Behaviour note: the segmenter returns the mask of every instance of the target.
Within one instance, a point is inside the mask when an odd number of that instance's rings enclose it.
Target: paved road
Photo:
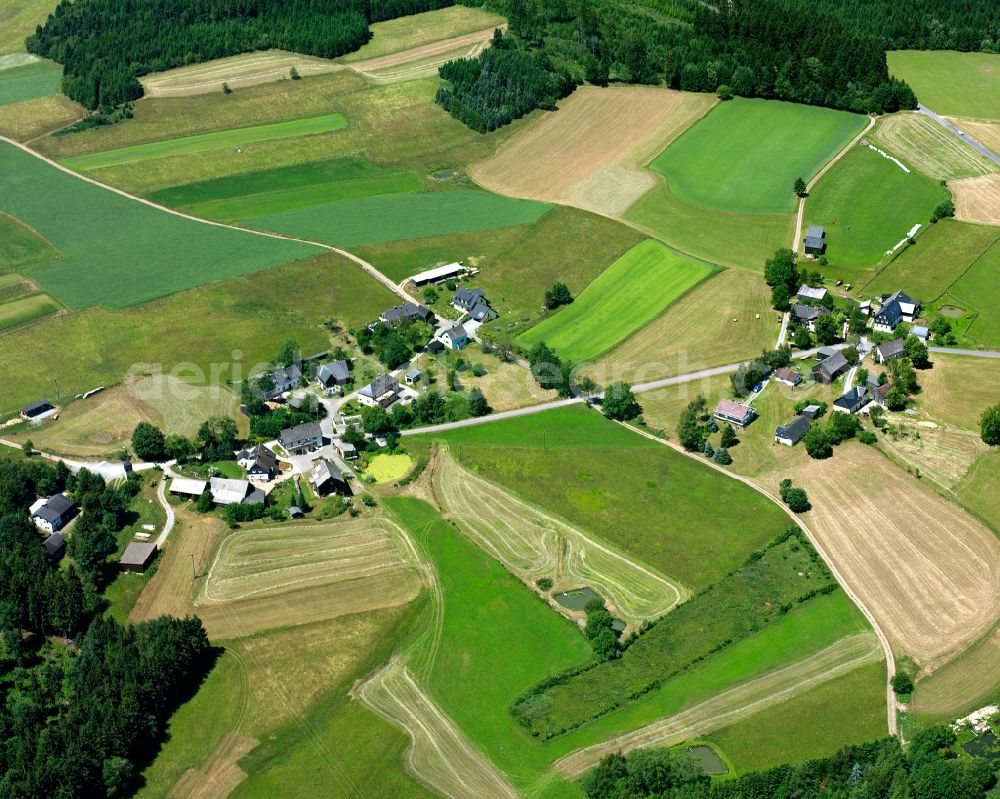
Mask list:
[[[1000,358],[1000,351],[980,350],[959,349],[944,347],[928,347],[929,352],[933,353],[950,354],[976,357],[987,358]]]
[[[1000,157],[946,119],[937,114],[925,106],[918,104],[917,111],[938,123],[957,136],[984,156],[1000,166]]]

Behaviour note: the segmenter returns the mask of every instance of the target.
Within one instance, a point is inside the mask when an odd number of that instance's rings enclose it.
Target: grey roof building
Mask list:
[[[66,543],[64,538],[61,533],[53,533],[42,542],[46,557],[50,563],[58,562],[64,555],[66,548]]]
[[[883,299],[881,306],[874,316],[873,321],[874,329],[884,332],[891,332],[901,321],[912,322],[919,306],[917,302],[902,291],[897,291]]]
[[[429,321],[433,319],[434,315],[427,307],[408,301],[393,307],[383,312],[380,316],[380,321],[388,325],[396,325],[406,323],[412,321]]]
[[[324,387],[329,388],[335,385],[344,385],[350,381],[350,370],[348,362],[343,359],[331,363],[321,364],[318,368],[316,374],[317,381],[321,383]]]
[[[846,358],[841,352],[837,352],[815,365],[812,369],[811,373],[814,379],[823,383],[831,383],[841,374],[849,370],[850,365]]]
[[[139,573],[143,573],[155,557],[157,550],[156,545],[152,543],[138,542],[133,542],[128,544],[123,554],[119,560],[119,567],[124,571],[129,571]]]
[[[800,303],[796,303],[793,307],[792,311],[795,318],[799,323],[806,326],[810,329],[814,328],[815,320],[822,316],[831,314],[830,310],[822,306],[813,306]]]
[[[393,404],[398,398],[400,391],[399,381],[395,376],[387,374],[380,374],[372,382],[362,388],[358,393],[358,398],[361,403],[372,407],[379,406],[384,408]]]
[[[804,437],[810,427],[810,420],[807,416],[799,415],[787,424],[777,427],[775,431],[775,440],[779,443],[789,446],[792,446]]]
[[[834,401],[833,408],[836,411],[853,414],[858,412],[871,402],[872,398],[870,391],[864,386],[859,385],[854,387],[849,391],[844,393],[841,397]]]
[[[315,462],[309,477],[309,481],[319,495],[327,495],[333,493],[345,496],[351,496],[352,492],[348,483],[342,472],[332,463],[324,458]]]
[[[826,245],[825,238],[825,231],[822,226],[808,226],[804,242],[804,247],[806,254],[815,255],[820,255],[824,253]]]
[[[305,451],[322,447],[323,437],[319,422],[306,422],[290,428],[283,429],[279,435],[279,441],[286,451],[292,454],[299,454]]]
[[[55,533],[61,530],[72,518],[76,511],[75,503],[63,494],[59,493],[50,497],[38,508],[31,514],[36,526],[50,533]]]
[[[452,305],[458,309],[467,312],[473,321],[482,323],[496,318],[496,313],[490,308],[482,289],[468,289],[461,287],[456,290],[452,300]]]
[[[898,338],[878,345],[875,349],[875,360],[879,363],[884,363],[890,360],[903,356],[905,344],[904,339]]]

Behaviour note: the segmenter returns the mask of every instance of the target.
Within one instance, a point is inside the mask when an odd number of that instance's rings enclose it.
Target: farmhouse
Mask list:
[[[878,405],[884,407],[886,406],[886,401],[891,388],[889,383],[879,385],[876,379],[870,377],[868,386],[871,397],[872,404]]]
[[[344,476],[336,466],[326,459],[320,459],[314,463],[308,480],[318,495],[325,496],[332,493],[344,496],[351,496],[352,492],[348,483]]]
[[[810,426],[810,421],[805,415],[799,415],[790,422],[784,425],[777,427],[775,433],[775,441],[786,446],[792,446],[804,437]]]
[[[302,381],[302,373],[298,365],[292,364],[283,368],[271,372],[255,375],[253,379],[258,380],[264,377],[269,377],[273,383],[273,388],[263,391],[263,399],[271,400],[290,390],[299,386]]]
[[[875,348],[874,355],[876,362],[883,364],[890,360],[903,356],[904,352],[904,341],[901,337],[879,345]]]
[[[827,296],[828,292],[826,288],[814,288],[803,284],[799,289],[797,293],[797,298],[805,303],[815,302],[820,303]]]
[[[320,425],[316,422],[307,422],[280,431],[279,442],[289,454],[301,454],[307,451],[320,448],[324,442]]]
[[[386,374],[381,374],[358,392],[358,399],[361,404],[371,407],[379,407],[386,408],[392,405],[400,396],[400,384],[396,377]]]
[[[819,382],[826,384],[832,383],[839,375],[849,370],[850,365],[846,358],[842,353],[838,351],[814,366],[811,372],[813,379]]]
[[[455,262],[446,265],[437,267],[418,273],[410,278],[414,285],[418,287],[430,284],[438,283],[458,278],[462,276],[466,271],[465,267],[459,262]]]
[[[781,367],[774,371],[774,377],[776,381],[792,386],[796,386],[802,382],[802,375],[797,371],[787,367]]]
[[[346,384],[350,381],[350,370],[348,362],[342,359],[340,360],[326,364],[321,364],[316,371],[316,379],[323,387],[328,389],[334,386],[342,386]]]
[[[66,549],[66,543],[64,537],[59,533],[53,533],[46,538],[43,542],[43,546],[47,560],[51,563],[56,563],[62,559]]]
[[[805,254],[816,256],[822,255],[825,251],[826,244],[825,239],[825,231],[823,227],[819,226],[809,226],[806,233],[804,244]]]
[[[138,573],[143,573],[154,559],[157,551],[156,545],[152,543],[130,542],[119,560],[119,566],[121,570]]]
[[[45,399],[25,407],[20,410],[20,416],[24,419],[30,421],[40,421],[53,415],[57,412],[57,408]]]
[[[756,416],[756,412],[753,407],[736,402],[732,400],[724,399],[718,403],[713,414],[715,418],[724,421],[729,422],[743,428],[750,424]]]
[[[392,326],[403,324],[414,321],[432,322],[434,318],[434,313],[424,306],[408,301],[400,305],[395,306],[385,311],[380,315],[379,320],[385,324]]]
[[[266,499],[266,494],[246,480],[213,477],[209,481],[209,489],[212,495],[213,503],[217,505],[244,504],[256,504],[263,503]]]
[[[915,317],[919,306],[917,302],[900,290],[883,298],[881,306],[874,316],[873,327],[877,332],[892,332],[901,321],[911,323]]]
[[[793,316],[798,323],[806,327],[811,331],[815,332],[815,322],[820,316],[829,315],[832,311],[822,306],[814,306],[798,303],[793,306]]]
[[[467,346],[468,342],[468,335],[463,325],[455,325],[455,326],[441,333],[440,337],[445,346],[453,350],[460,350]]]
[[[404,380],[406,384],[412,386],[416,384],[420,381],[422,374],[419,369],[413,368],[405,373]]]
[[[274,478],[279,471],[277,459],[275,453],[263,444],[259,444],[251,449],[237,453],[237,461],[247,472],[248,476],[251,480],[268,481]]]
[[[496,314],[489,306],[482,289],[468,289],[461,287],[456,290],[451,303],[455,308],[469,314],[472,320],[480,323],[489,321],[496,318]]]
[[[73,517],[76,511],[76,504],[63,494],[59,493],[46,499],[37,501],[32,505],[30,512],[35,525],[49,534],[59,532]]]
[[[871,402],[871,395],[867,388],[863,386],[855,386],[849,391],[845,393],[833,403],[833,411],[854,414],[860,411]]]

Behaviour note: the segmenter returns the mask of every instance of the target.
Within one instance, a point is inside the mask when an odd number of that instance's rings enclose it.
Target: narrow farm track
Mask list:
[[[595,540],[570,524],[523,501],[496,485],[463,468],[445,449],[439,453],[433,476],[434,493],[446,517],[453,519],[484,550],[530,585],[539,576],[552,576],[558,586],[575,587],[587,584],[607,599],[626,621],[635,624],[661,617],[690,595],[689,591],[667,577]],[[484,504],[492,511],[487,517],[480,512]]]
[[[367,273],[392,292],[406,301],[417,302],[415,298],[378,270],[375,266],[354,254],[340,248],[325,243],[278,234],[254,230],[216,221],[208,220],[167,207],[101,182],[70,169],[24,144],[0,135],[0,141],[10,144],[63,172],[93,185],[163,212],[195,222],[267,238],[291,241],[317,247],[339,255],[358,265]]]
[[[844,638],[806,658],[731,688],[677,714],[608,740],[573,752],[555,761],[553,767],[566,778],[576,779],[607,755],[626,752],[641,747],[667,747],[700,737],[712,731],[734,723],[770,706],[786,701],[869,663],[881,661],[882,653],[876,636],[863,633]]]
[[[369,78],[386,78],[396,73],[371,74],[378,71],[424,59],[447,54],[466,46],[470,48],[468,53],[473,53],[481,49],[490,40],[494,33],[493,27],[435,42],[406,50],[360,61],[348,63],[349,68]],[[507,25],[499,25],[499,29],[506,30]],[[409,70],[401,70],[402,74]]]
[[[411,743],[406,755],[406,766],[414,776],[433,790],[451,799],[516,799],[519,795],[503,776],[464,736],[458,727],[417,683],[400,660],[394,659],[352,687],[350,695],[390,722],[404,729],[410,735]]]
[[[867,126],[853,139],[810,180],[806,187],[806,196],[799,198],[797,213],[793,236],[792,251],[797,253],[801,242],[801,232],[803,223],[805,204],[808,194],[820,179],[866,135],[870,132],[876,122],[875,117],[870,117]]]

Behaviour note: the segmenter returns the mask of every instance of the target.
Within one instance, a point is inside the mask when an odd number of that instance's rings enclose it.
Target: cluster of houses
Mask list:
[[[467,346],[471,337],[466,323],[483,324],[497,318],[497,314],[491,307],[482,289],[469,289],[459,286],[454,293],[450,303],[452,307],[461,312],[463,321],[457,323],[447,322],[438,327],[427,348],[433,354],[445,349],[460,350]],[[408,301],[388,309],[381,314],[378,321],[389,326],[397,326],[418,320],[433,325],[438,321],[433,311],[419,304]],[[453,278],[454,270],[449,267],[439,267],[410,279],[418,286]]]

